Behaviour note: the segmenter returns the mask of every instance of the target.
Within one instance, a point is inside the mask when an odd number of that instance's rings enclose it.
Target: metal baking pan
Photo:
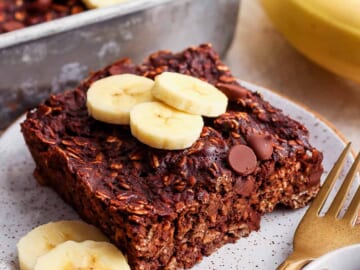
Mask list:
[[[0,34],[0,130],[4,128],[20,114],[38,103],[45,98],[52,92],[58,92],[75,86],[92,71],[103,67],[119,58],[128,56],[138,63],[151,52],[163,49],[178,51],[192,45],[208,42],[212,43],[216,50],[223,55],[230,44],[235,30],[239,5],[239,0],[133,0],[116,6],[89,11],[8,33]]]

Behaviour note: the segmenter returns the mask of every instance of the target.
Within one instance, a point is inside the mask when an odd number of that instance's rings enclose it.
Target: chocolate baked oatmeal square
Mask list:
[[[306,128],[264,100],[260,94],[249,91],[241,86],[210,45],[205,44],[176,53],[162,51],[152,54],[141,65],[135,65],[128,59],[123,59],[95,73],[73,90],[53,95],[43,103],[27,113],[27,118],[22,124],[22,131],[27,144],[36,163],[35,176],[39,183],[50,186],[88,222],[98,226],[126,255],[132,269],[176,269],[189,268],[225,244],[233,242],[259,229],[260,217],[280,205],[292,208],[303,207],[317,194],[322,167],[322,154],[310,145]],[[204,117],[204,125],[199,138],[188,148],[181,150],[163,150],[150,147],[140,142],[132,136],[129,126],[106,124],[89,116],[86,105],[86,93],[93,82],[112,75],[130,73],[153,79],[165,71],[186,74],[203,80],[223,91],[229,99],[228,110],[217,118]]]

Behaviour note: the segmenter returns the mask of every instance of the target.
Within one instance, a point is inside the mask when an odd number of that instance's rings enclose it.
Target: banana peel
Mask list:
[[[345,1],[341,0],[261,0],[263,6],[272,21],[277,28],[294,47],[303,54],[318,64],[331,71],[347,78],[351,79],[360,83],[360,0],[349,0]]]

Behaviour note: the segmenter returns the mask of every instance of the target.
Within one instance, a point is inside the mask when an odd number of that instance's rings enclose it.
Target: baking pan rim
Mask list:
[[[37,25],[29,26],[21,29],[6,33],[0,34],[0,49],[8,48],[9,47],[49,36],[54,35],[78,28],[88,25],[105,21],[121,16],[130,14],[157,6],[165,4],[169,2],[180,1],[178,0],[133,0],[120,4],[103,8],[88,10],[81,13],[68,16],[51,21],[42,23]]]

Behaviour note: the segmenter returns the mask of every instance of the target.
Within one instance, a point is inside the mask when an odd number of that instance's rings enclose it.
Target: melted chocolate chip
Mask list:
[[[255,154],[253,150],[249,147],[245,145],[234,145],[230,150],[228,156],[228,160],[229,164],[233,170],[240,174],[244,176],[250,174],[255,170],[257,163],[257,159]]]
[[[246,98],[246,97],[249,92],[249,91],[242,87],[238,85],[230,84],[219,83],[215,85],[218,88],[232,101],[234,100]]]
[[[267,134],[249,134],[247,138],[248,143],[252,148],[256,154],[257,157],[261,160],[266,160],[271,158],[273,151],[273,141],[271,135]]]

